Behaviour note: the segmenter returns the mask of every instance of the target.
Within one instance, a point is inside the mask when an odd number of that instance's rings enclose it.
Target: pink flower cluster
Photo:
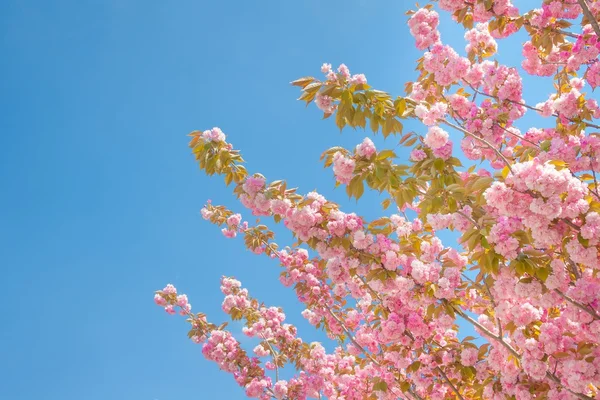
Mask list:
[[[324,113],[329,114],[333,113],[335,111],[336,107],[335,103],[331,97],[326,95],[322,95],[321,93],[317,93],[315,99],[315,103],[319,109],[321,109]]]
[[[412,15],[408,22],[408,27],[409,25],[411,35],[416,39],[416,46],[419,50],[423,50],[439,42],[440,40],[440,35],[437,29],[439,22],[439,15],[437,12],[422,8]]]
[[[485,191],[484,195],[490,210],[499,216],[510,217],[516,216],[524,226],[531,231],[536,247],[544,248],[560,244],[566,232],[555,229],[551,226],[556,219],[573,219],[588,211],[589,205],[585,199],[589,192],[588,187],[570,173],[568,169],[557,170],[552,164],[547,163],[543,164],[535,160],[529,162],[513,164],[511,173],[504,182],[494,182],[490,188]],[[497,241],[506,255],[514,256],[514,241],[510,241],[506,235],[519,226],[514,219],[502,220],[492,235],[492,240]],[[582,253],[578,248],[573,247],[573,255]],[[514,221],[506,225],[507,221]]]
[[[226,135],[222,132],[220,128],[216,127],[209,130],[207,130],[202,133],[202,137],[207,141],[218,142],[225,142],[226,138]]]
[[[429,129],[423,142],[429,147],[434,150],[444,147],[448,143],[449,139],[449,134],[438,126],[433,126],[429,128]]]
[[[337,181],[343,184],[348,184],[352,179],[354,175],[355,162],[353,159],[346,156],[340,152],[336,152],[333,157],[333,170]]]
[[[168,284],[163,290],[155,294],[154,299],[155,303],[160,306],[163,306],[166,312],[172,315],[176,314],[176,310],[175,307],[180,307],[180,315],[186,315],[190,313],[191,309],[191,305],[188,301],[186,294],[177,295],[177,290],[172,284]],[[172,301],[167,300],[169,297],[173,298]]]
[[[372,155],[376,153],[376,148],[373,142],[368,137],[366,138],[365,138],[361,144],[357,145],[355,150],[356,152],[359,156],[367,158],[371,158]]]
[[[425,71],[434,74],[434,79],[436,83],[442,86],[446,86],[457,83],[464,78],[468,71],[471,64],[467,58],[461,57],[458,54],[452,47],[437,43],[431,46],[431,50],[425,53],[423,57],[423,67]]]
[[[364,74],[357,74],[351,75],[349,69],[345,64],[341,64],[337,69],[338,73],[336,74],[332,69],[331,64],[325,63],[321,66],[321,71],[325,74],[328,81],[342,83],[346,82],[351,85],[366,84],[368,80]],[[324,101],[322,97],[329,97],[327,96],[321,96],[321,103]],[[317,100],[320,95],[317,93]],[[319,103],[317,103],[320,109]]]
[[[240,214],[234,214],[228,217],[226,221],[227,227],[222,229],[223,235],[228,238],[234,238],[237,234],[237,230],[244,231],[247,226],[247,222],[244,222],[244,224],[241,224],[241,219],[242,219]]]
[[[444,118],[448,111],[448,107],[446,103],[439,102],[432,104],[429,108],[421,103],[415,107],[415,114],[424,124],[428,126],[432,126],[436,124],[439,120]]]
[[[497,51],[497,44],[495,40],[490,34],[487,23],[478,23],[474,28],[466,32],[464,36],[468,43],[465,50],[471,54],[490,56]]]

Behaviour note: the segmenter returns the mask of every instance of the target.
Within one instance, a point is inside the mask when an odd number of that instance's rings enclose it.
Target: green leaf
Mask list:
[[[420,368],[421,364],[421,362],[420,361],[416,361],[407,367],[406,371],[410,373],[415,372]]]
[[[382,160],[393,157],[394,157],[395,159],[396,155],[394,152],[394,151],[388,149],[380,152],[378,154],[376,158],[376,160]]]
[[[406,108],[406,100],[403,98],[398,98],[395,102],[395,108],[396,114],[400,117],[402,117]]]
[[[297,86],[304,88],[308,85],[315,80],[315,78],[308,76],[297,79],[297,80],[291,82],[292,85]]]
[[[481,177],[471,186],[471,190],[476,191],[482,190],[483,189],[487,189],[491,184],[493,182],[493,178],[487,177]]]
[[[404,146],[409,147],[413,145],[417,141],[418,137],[417,138],[416,136],[404,143]]]
[[[360,182],[357,182],[354,190],[354,196],[355,196],[357,200],[363,195],[364,191],[364,185],[362,181],[358,181]]]
[[[544,268],[538,268],[535,272],[535,276],[541,280],[543,282],[545,282],[547,279],[550,273],[550,269],[546,267],[542,267]]]
[[[388,388],[388,386],[386,382],[382,380],[380,380],[380,381],[374,384],[373,389],[374,391],[378,391],[387,392]]]
[[[372,116],[370,122],[370,126],[371,130],[375,133],[377,132],[379,128],[379,124],[378,117],[376,116]]]

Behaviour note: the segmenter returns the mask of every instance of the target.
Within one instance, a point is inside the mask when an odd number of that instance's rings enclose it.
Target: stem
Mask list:
[[[558,294],[564,299],[576,307],[592,316],[595,319],[600,319],[600,315],[599,315],[592,309],[574,300],[568,296],[557,289],[553,290]]]
[[[506,165],[511,173],[513,172],[510,163],[502,153],[486,140],[473,134],[460,126],[454,124],[446,120],[442,121],[442,122],[451,127],[458,130],[466,135],[471,137],[483,143],[488,147],[494,151],[503,161]]]
[[[275,362],[275,367],[276,381],[279,381],[279,371],[277,363],[277,354],[271,345],[265,337],[261,334],[265,342],[268,346],[272,354],[273,359]]]
[[[522,141],[528,142],[534,146],[539,149],[541,147],[538,145],[534,142],[529,140],[522,136],[516,134],[512,132],[498,124],[496,124],[496,125],[507,133],[515,137],[516,137]]]
[[[379,366],[382,364],[377,360],[369,353],[358,343],[350,332],[339,318],[339,317],[334,314],[330,308],[326,307],[326,309],[331,316],[338,322],[354,346],[355,346],[366,356],[375,364]],[[414,397],[419,400],[421,400],[420,396],[419,396],[409,388],[409,393]],[[398,377],[394,378],[399,382]]]
[[[508,99],[504,100],[514,104],[519,105],[534,111],[540,112],[544,111],[542,110],[524,103],[512,100]],[[497,99],[495,100],[500,101],[496,96],[490,95],[480,91],[469,84],[471,89],[475,92],[487,97]],[[590,122],[580,121],[587,126],[595,128],[600,129],[600,125],[597,125]],[[559,117],[561,116],[557,113],[553,113],[552,116]],[[576,122],[571,119],[567,118],[570,122]]]
[[[455,211],[455,213],[460,215],[464,217],[466,219],[470,221],[473,225],[479,229],[481,229],[480,225],[472,218],[467,215],[461,211]]]
[[[379,366],[380,365],[379,361],[378,361],[369,353],[356,341],[351,333],[345,326],[338,316],[337,316],[332,312],[330,308],[326,307],[326,309],[331,316],[338,322],[354,346],[355,346],[362,352],[374,363]]]
[[[460,310],[453,306],[451,306],[457,314],[481,330],[483,333],[501,343],[513,356],[519,360],[521,360],[519,353],[509,344],[504,341],[500,336],[494,334],[486,328]],[[554,382],[562,387],[570,393],[579,398],[585,400],[593,400],[593,398],[586,395],[580,393],[576,393],[569,389],[565,387],[557,376],[552,373],[548,371],[546,374],[547,377]]]
[[[436,368],[451,388],[452,390],[460,400],[465,400],[458,390],[449,379],[445,373],[440,367],[436,367]]]
[[[488,336],[494,339],[499,342],[514,356],[520,360],[520,354],[511,346],[507,343],[499,336],[493,333],[459,309],[453,306],[451,306],[457,314],[470,323],[479,329]]]
[[[578,35],[571,32],[556,28],[548,27],[541,28],[533,25],[528,21],[527,21],[523,24],[528,26],[533,27],[541,31],[544,30],[558,33],[577,39]]]
[[[580,279],[581,277],[581,275],[578,267],[570,258],[566,257],[567,260],[569,265],[571,266],[573,274],[575,275],[576,279]]]
[[[594,183],[595,186],[594,187],[595,190],[589,190],[594,194],[595,194],[598,199],[600,200],[600,196],[598,193],[598,184],[597,180],[596,173],[592,166],[591,170],[592,172]]]
[[[482,280],[490,297],[490,299],[494,308],[495,310],[497,306],[497,304],[494,298],[491,293],[489,286],[484,277]],[[501,323],[500,319],[496,316],[496,321],[498,329],[498,335],[502,340],[503,338],[503,332]]]
[[[594,16],[591,12],[587,4],[586,0],[578,0],[578,2],[584,14],[587,18],[592,26],[595,32],[597,37],[600,38],[600,27]]]

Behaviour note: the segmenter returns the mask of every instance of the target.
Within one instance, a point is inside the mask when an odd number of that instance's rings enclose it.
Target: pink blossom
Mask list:
[[[419,50],[423,50],[435,43],[439,42],[440,38],[439,32],[437,28],[439,21],[439,16],[437,12],[428,10],[424,8],[420,8],[416,13],[412,15],[408,22],[408,27],[409,25],[411,35],[416,38],[416,46]]]
[[[418,162],[423,160],[427,157],[426,153],[423,150],[419,149],[415,149],[410,153],[410,157],[409,158],[413,161]]]
[[[162,291],[166,294],[176,294],[177,292],[176,288],[171,284],[168,284]]]
[[[168,305],[165,307],[165,311],[169,314],[173,315],[177,313],[176,312],[173,305]]]
[[[441,147],[437,148],[433,150],[433,154],[435,157],[440,158],[444,160],[448,160],[452,155],[453,147],[453,145],[451,141],[447,141],[445,145]]]
[[[332,98],[330,96],[324,95],[317,93],[315,99],[315,103],[319,109],[321,109],[324,113],[329,114],[333,113],[336,107],[334,103]]]
[[[344,77],[347,79],[350,78],[350,72],[348,68],[345,64],[341,64],[338,68],[338,72]]]
[[[487,23],[478,23],[474,28],[466,32],[464,36],[468,43],[466,47],[467,53],[484,54],[489,56],[496,52],[497,48],[497,44],[496,42],[489,32],[488,25]]]
[[[227,218],[227,225],[231,227],[240,225],[241,221],[241,215],[239,214],[234,214]]]
[[[596,62],[592,64],[591,64],[585,74],[585,77],[589,85],[593,88],[600,86],[600,62]]]
[[[437,121],[444,118],[447,113],[447,104],[440,102],[438,102],[433,104],[428,108],[420,103],[415,109],[415,113],[417,117],[421,119],[424,124],[430,126],[435,125]]]
[[[343,184],[347,184],[350,183],[354,173],[355,164],[354,160],[345,156],[340,152],[336,152],[333,157],[333,170],[337,181]]]
[[[223,235],[227,238],[234,238],[238,235],[237,234],[236,230],[229,229],[227,228],[223,228],[221,231]]]
[[[467,347],[462,350],[461,355],[461,364],[465,366],[474,366],[478,359],[478,350],[475,348],[471,347]]]
[[[188,303],[188,299],[186,295],[185,294],[177,296],[176,304],[181,307],[185,307]]]
[[[154,297],[154,301],[157,305],[161,306],[165,306],[167,303],[165,299],[159,294],[155,294]]]
[[[365,138],[362,143],[356,146],[356,153],[360,156],[364,157],[369,158],[376,152],[376,149],[374,144],[369,138]]]
[[[286,381],[282,381],[280,380],[275,383],[274,387],[274,391],[276,398],[281,399],[282,399],[287,395],[288,391],[288,386],[287,388],[288,383]]]
[[[424,140],[425,144],[429,147],[433,149],[437,149],[445,146],[448,142],[449,136],[447,132],[437,126],[434,126],[429,128],[428,132]]]
[[[220,128],[216,127],[209,130],[207,130],[202,133],[202,136],[205,140],[215,142],[225,142],[226,138],[225,134],[222,132]]]
[[[367,82],[366,76],[363,74],[356,74],[352,76],[349,81],[350,84],[366,84]]]

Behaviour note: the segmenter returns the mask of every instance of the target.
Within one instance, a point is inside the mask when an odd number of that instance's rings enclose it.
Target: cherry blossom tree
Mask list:
[[[341,129],[349,126],[396,137],[411,150],[409,160],[403,160],[390,149],[377,149],[368,137],[352,149],[337,147],[326,150],[321,157],[350,197],[359,199],[366,188],[385,194],[381,218],[370,221],[343,210],[316,191],[302,195],[282,181],[268,181],[263,175],[248,173],[241,156],[219,128],[192,132],[190,146],[201,168],[209,175],[221,175],[243,206],[253,214],[283,224],[298,239],[295,245],[281,248],[267,225],[250,225],[236,212],[209,202],[202,210],[203,218],[220,227],[227,238],[243,236],[246,248],[280,262],[282,284],[293,289],[305,308],[302,316],[338,343],[331,353],[320,344],[303,342],[280,308],[263,305],[233,278],[222,277],[223,312],[245,324],[244,333],[261,341],[250,355],[226,328],[209,322],[203,313],[193,313],[187,297],[170,284],[155,293],[155,302],[171,314],[181,313],[192,324],[188,336],[201,345],[204,356],[232,375],[248,397],[286,399],[591,399],[600,397],[600,195],[598,184],[600,149],[600,107],[589,93],[600,84],[600,0],[543,0],[536,9],[522,14],[510,0],[441,0],[407,13],[410,32],[423,56],[417,61],[418,79],[406,84],[405,95],[395,96],[370,87],[364,74],[351,74],[347,66],[322,65],[323,78],[303,77],[291,83],[301,89],[300,100],[314,104]],[[493,60],[499,41],[522,30],[529,38],[522,46],[522,69],[528,74],[554,81],[554,91],[534,105],[523,102],[523,81],[517,69]],[[438,29],[438,11],[451,13],[453,20],[465,28],[466,57],[445,43]],[[478,345],[472,336],[458,340],[459,320],[472,325],[485,342]],[[521,130],[516,125],[526,112],[539,114],[540,126]],[[418,119],[423,125],[421,132],[403,132],[403,119]],[[438,235],[447,228],[460,235],[457,243],[442,243]],[[298,372],[291,379],[280,378],[280,369],[292,367]]]

